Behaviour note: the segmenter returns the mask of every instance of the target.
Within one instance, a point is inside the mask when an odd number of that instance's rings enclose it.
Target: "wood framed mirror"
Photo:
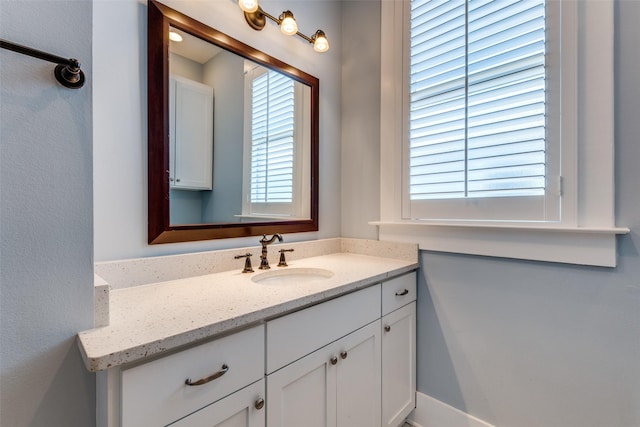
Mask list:
[[[257,50],[163,4],[150,0],[148,8],[148,243],[154,244],[313,231],[318,231],[319,119],[319,79]],[[170,32],[178,34],[186,43],[169,41]]]

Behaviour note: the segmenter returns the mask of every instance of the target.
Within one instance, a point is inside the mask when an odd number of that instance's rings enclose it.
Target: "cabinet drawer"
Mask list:
[[[267,322],[267,374],[272,372],[320,348],[379,318],[381,300],[379,284],[370,287]]]
[[[415,300],[416,300],[416,273],[412,272],[389,280],[382,284],[382,315],[385,315]]]
[[[121,377],[122,397],[122,427],[157,426],[164,426],[262,378],[264,374],[264,327],[260,325],[244,331],[231,335],[131,368],[122,370]],[[189,378],[194,382],[223,372],[223,374],[201,385],[188,385],[184,382]],[[229,367],[226,371],[223,366]]]

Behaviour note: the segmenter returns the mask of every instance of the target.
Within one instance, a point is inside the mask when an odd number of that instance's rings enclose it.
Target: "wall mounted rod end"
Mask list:
[[[58,82],[67,88],[76,89],[83,87],[85,80],[84,74],[80,68],[80,63],[75,59],[70,59],[68,65],[64,64],[59,64],[55,67],[54,74]]]
[[[68,88],[76,89],[84,86],[85,78],[84,74],[80,68],[80,62],[76,59],[69,59],[17,44],[0,38],[0,48],[6,49],[57,64],[54,74],[59,83]]]

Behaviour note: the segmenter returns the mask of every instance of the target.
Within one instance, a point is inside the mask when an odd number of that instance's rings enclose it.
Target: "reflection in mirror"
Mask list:
[[[170,224],[191,224],[264,220],[277,221],[284,219],[310,219],[310,88],[277,71],[272,70],[171,26],[170,34],[177,34],[180,41],[171,41],[169,50],[170,158]]]
[[[149,4],[148,27],[149,192],[149,244],[318,230],[318,83],[317,79],[162,4],[151,0]]]

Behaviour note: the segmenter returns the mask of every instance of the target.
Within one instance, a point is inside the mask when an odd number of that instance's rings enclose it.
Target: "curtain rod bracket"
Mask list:
[[[54,74],[57,81],[62,85],[68,88],[75,89],[81,88],[85,82],[85,78],[84,74],[80,68],[81,66],[77,59],[68,59],[54,55],[48,53],[0,39],[0,48],[6,49],[54,63],[59,64],[55,67]]]

